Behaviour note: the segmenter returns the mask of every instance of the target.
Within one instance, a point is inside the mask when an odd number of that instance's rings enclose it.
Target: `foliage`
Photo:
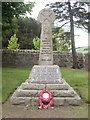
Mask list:
[[[10,95],[12,93],[13,93],[16,88],[21,85],[21,83],[25,81],[28,77],[28,76],[30,73],[31,69],[30,67],[28,68],[22,67],[24,68],[20,67],[22,68],[18,67],[14,68],[13,67],[11,68],[3,67],[2,70],[2,101],[5,102]],[[88,92],[87,94],[88,90],[88,71],[76,69],[64,68],[61,67],[61,70],[63,78],[68,82],[71,86],[72,87],[79,92],[82,99],[83,100],[86,102],[88,101]]]
[[[15,20],[14,19],[12,23],[7,23],[9,24],[5,23],[3,24],[2,27],[2,45],[3,49],[5,47],[7,47],[8,43],[8,39],[10,39],[10,36],[17,32],[18,30],[18,26]]]
[[[37,37],[33,39],[34,48],[37,50],[40,50],[40,38]]]
[[[90,31],[88,26],[89,24],[89,20],[90,12],[87,11],[89,10],[87,10],[90,4],[90,2],[80,2],[76,1],[78,2],[74,2],[70,4],[71,6],[71,13],[73,14],[74,22],[75,27],[83,28],[82,27],[85,29]],[[61,26],[60,27],[60,28],[64,26],[69,23],[70,19],[70,12],[68,8],[69,8],[68,4],[71,2],[56,2],[54,3],[48,4],[54,11],[55,13],[57,22],[62,22]]]
[[[12,35],[14,36],[11,36],[10,40],[8,42],[8,49],[10,50],[17,49],[15,50],[19,49],[19,44],[16,42],[18,42],[18,38],[16,38],[16,34]]]
[[[54,50],[59,51],[69,51],[70,50],[71,42],[70,37],[70,33],[69,32],[65,32],[64,29],[65,28],[62,28],[57,31],[57,28],[54,28],[53,32],[53,36],[52,37],[54,42],[53,46],[54,44],[53,48],[54,46]]]
[[[34,5],[34,3],[32,2],[27,3],[29,4],[24,4],[24,2],[2,2],[2,41],[3,39],[2,43],[3,47],[6,47],[7,46],[9,37],[15,33],[16,33],[16,32],[18,29],[17,23],[13,20],[15,19],[19,18],[18,17],[23,15],[24,16],[27,12],[30,13],[31,13],[32,8]]]
[[[72,45],[71,43],[72,48],[72,52],[73,64],[73,68],[77,68],[78,67],[77,64],[77,57],[75,47],[74,32],[74,26],[76,27],[83,28],[89,31],[90,33],[90,28],[88,27],[90,22],[89,21],[90,12],[87,12],[89,11],[85,8],[88,8],[90,5],[90,3],[88,2],[80,2],[76,1],[72,3],[71,1],[70,3],[70,0],[67,1],[69,2],[57,2],[49,4],[49,6],[53,9],[56,14],[56,18],[57,22],[61,22],[61,24],[60,28],[64,26],[70,22],[70,27],[71,39]]]
[[[40,24],[34,19],[26,17],[24,18],[19,18],[17,21],[19,27],[18,28],[18,32],[17,33],[19,40],[20,45],[20,49],[33,49],[34,48],[33,43],[33,38],[37,37],[35,36],[40,36],[40,32],[41,28]]]

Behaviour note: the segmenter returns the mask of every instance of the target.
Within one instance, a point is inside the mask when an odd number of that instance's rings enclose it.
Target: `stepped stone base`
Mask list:
[[[47,83],[42,83],[42,80],[38,82],[41,82],[41,85],[40,83],[36,83],[36,81],[32,82],[31,83],[32,79],[31,80],[32,76],[33,78],[33,72],[31,72],[32,75],[29,76],[29,80],[28,78],[25,83],[22,83],[20,87],[18,87],[16,91],[15,91],[10,99],[11,104],[17,105],[21,104],[28,105],[26,104],[33,105],[39,105],[39,95],[42,90],[46,89],[50,90],[53,95],[53,101],[54,105],[80,105],[81,103],[81,99],[73,89],[66,81],[61,78],[61,73],[59,76],[59,82],[57,83],[53,83],[56,81],[52,82],[50,81],[46,84]],[[59,67],[56,66],[53,67],[57,67],[54,69],[57,70],[55,69]],[[33,70],[36,68],[34,67],[32,70]],[[47,79],[48,74],[46,77]],[[41,75],[43,75],[42,72]],[[52,72],[51,74],[53,75]],[[38,74],[36,73],[37,74],[36,77]],[[38,78],[40,78],[39,76]],[[58,73],[59,75],[59,72]],[[35,72],[34,74],[35,75]],[[57,80],[58,82],[58,79]]]
[[[54,106],[67,105],[80,105],[81,104],[81,100],[79,96],[77,95],[73,97],[53,97],[53,100]],[[37,97],[12,97],[11,100],[11,104],[16,105],[23,105],[21,104],[25,105],[30,104],[28,105],[35,106],[39,106],[39,98]]]

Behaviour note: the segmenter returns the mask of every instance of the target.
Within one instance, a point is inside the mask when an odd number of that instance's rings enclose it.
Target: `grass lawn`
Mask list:
[[[20,86],[21,83],[25,81],[28,77],[31,70],[31,68],[19,67],[18,68],[12,67],[8,68],[10,67],[3,67],[2,70],[2,102],[5,102],[10,95],[10,94],[14,92],[15,89],[19,86]]]
[[[89,102],[88,99],[88,71],[82,70],[83,69],[79,70],[81,69],[75,69],[65,68],[61,68],[62,76],[71,86],[72,87],[76,90],[79,95],[80,95],[84,102]]]
[[[17,87],[28,78],[29,74],[31,70],[31,68],[27,67],[29,68],[25,67],[15,67],[17,68],[12,67],[8,68],[10,67],[3,67],[2,70],[2,101],[5,102],[10,95],[11,94],[12,94]],[[84,70],[82,70],[76,69],[76,70],[68,68],[60,68],[60,69],[62,73],[62,77],[79,93],[84,102],[88,102],[88,72]]]

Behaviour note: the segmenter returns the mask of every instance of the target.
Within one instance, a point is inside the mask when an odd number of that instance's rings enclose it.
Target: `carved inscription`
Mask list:
[[[55,17],[54,12],[50,9],[45,9],[41,10],[38,16],[38,20],[41,22],[42,26],[41,34],[40,43],[40,50],[39,61],[39,65],[52,65],[53,63],[53,55],[52,40],[52,27],[51,29],[52,24],[54,21]]]

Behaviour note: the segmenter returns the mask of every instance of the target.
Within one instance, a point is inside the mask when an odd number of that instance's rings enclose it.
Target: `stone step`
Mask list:
[[[22,83],[21,87],[22,87],[23,90],[41,90],[45,89],[52,90],[68,90],[69,88],[67,84],[66,83],[60,84],[38,84],[30,83],[26,82],[28,83]]]
[[[39,98],[37,97],[17,97],[13,96],[15,97],[12,96],[10,99],[10,103],[14,105],[23,105],[21,104],[25,105],[29,104],[27,105],[31,105],[34,106],[32,105],[37,106],[39,105]]]
[[[22,90],[18,89],[14,94],[16,97],[39,97],[41,90]],[[74,90],[50,90],[53,95],[53,96],[58,97],[73,97],[75,94]]]
[[[22,87],[23,90],[41,90],[45,89],[45,84],[36,84],[30,83],[26,82],[28,83],[22,83],[21,87]]]
[[[55,106],[64,105],[80,105],[81,103],[81,98],[77,95],[73,96],[75,97],[53,97],[53,103]],[[12,96],[10,100],[11,104],[16,105],[21,105],[19,104],[28,105],[26,104],[31,105],[34,106],[32,105],[39,106],[39,97],[17,97],[13,96],[15,97]]]
[[[80,105],[81,103],[81,98],[77,95],[73,96],[75,97],[54,97],[53,100],[54,105],[58,105],[56,106],[61,105]]]
[[[63,83],[64,84],[46,84],[46,89],[53,90],[68,90],[69,88],[67,84]]]
[[[41,84],[35,83],[37,84],[29,82],[28,79],[27,79],[25,83],[22,83],[20,87],[18,87],[16,91],[13,94],[10,100],[11,102],[11,104],[23,104],[27,105],[25,104],[35,105],[39,105],[39,95],[41,91],[45,89],[49,89],[52,93],[53,95],[53,99],[54,105],[80,105],[81,99],[73,89],[66,81],[62,79],[62,84],[58,83],[60,84]]]
[[[74,90],[51,90],[52,93],[54,97],[71,97],[75,96],[76,92],[75,94]]]

